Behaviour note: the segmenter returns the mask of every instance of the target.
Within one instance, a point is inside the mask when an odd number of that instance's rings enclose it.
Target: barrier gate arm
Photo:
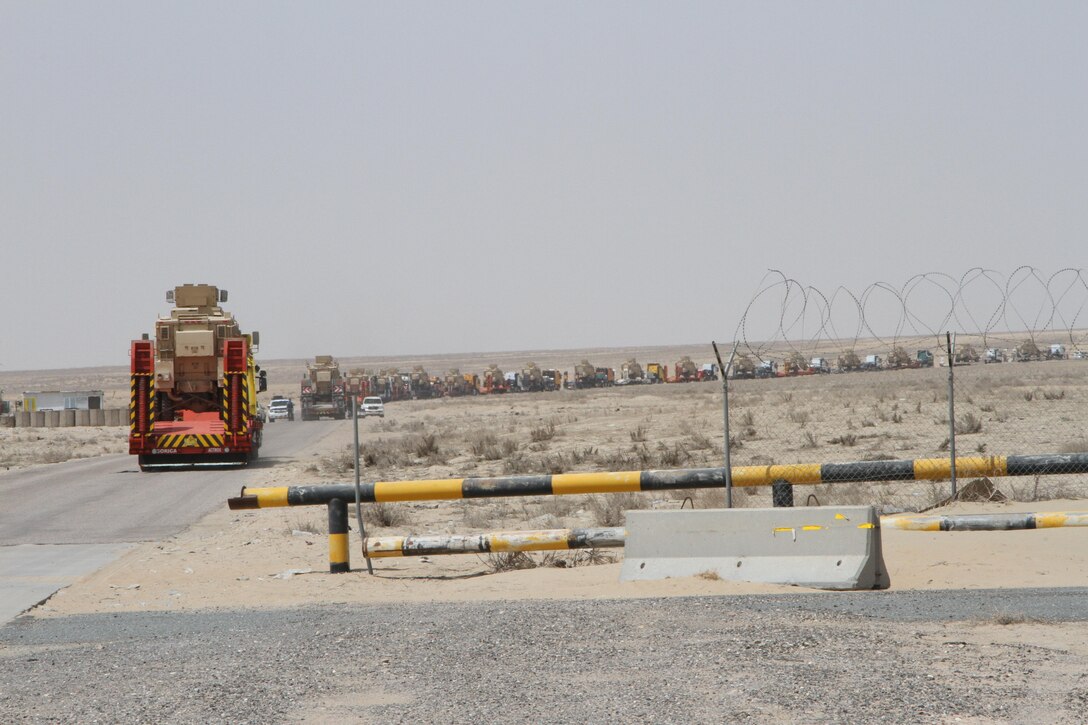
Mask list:
[[[595,494],[705,488],[723,488],[725,484],[724,468],[685,469],[584,473],[476,478],[374,482],[361,484],[361,501],[369,503],[551,495]],[[949,479],[952,464],[949,458],[732,467],[732,486],[764,486],[779,482],[806,484],[889,481],[935,481]],[[1088,473],[1088,453],[972,457],[955,459],[956,474],[961,477],[993,477]],[[228,499],[229,509],[236,510],[292,506],[326,505],[333,500],[354,500],[355,489],[353,484],[323,484],[315,485],[272,487],[244,487],[239,496]]]

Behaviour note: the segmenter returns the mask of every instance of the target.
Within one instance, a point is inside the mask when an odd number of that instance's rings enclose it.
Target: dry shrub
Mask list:
[[[695,575],[699,578],[710,581],[721,581],[721,577],[716,571],[712,570],[707,570]]]
[[[304,518],[300,515],[295,515],[288,524],[288,532],[299,531],[320,535],[324,533],[320,525],[309,519]]]
[[[485,560],[487,566],[491,573],[500,573],[510,571],[536,568],[537,564],[533,558],[526,552],[513,552],[488,553]]]
[[[413,462],[405,447],[403,439],[399,440],[395,439],[391,440],[380,438],[361,447],[360,456],[363,467],[387,467],[407,464]]]
[[[372,503],[362,508],[364,522],[381,527],[397,527],[407,524],[409,520],[407,509],[400,504],[392,503]]]
[[[848,433],[829,439],[828,443],[835,445],[841,445],[845,447],[854,447],[857,443],[857,435],[850,433]]]
[[[804,434],[801,445],[801,449],[810,449],[817,448],[819,445],[818,440],[812,432],[806,431]]]
[[[420,458],[426,459],[439,458],[441,454],[440,448],[437,442],[437,438],[434,434],[429,433],[411,436],[407,440],[407,444],[415,455]]]
[[[322,457],[319,463],[320,472],[327,475],[338,476],[344,476],[354,472],[354,451],[353,446],[346,446],[345,448],[333,454]]]
[[[571,463],[574,465],[579,465],[598,458],[598,449],[595,447],[588,446],[583,448],[574,450],[570,452]]]
[[[954,429],[957,434],[973,434],[982,431],[982,418],[975,416],[972,412],[968,412],[957,419]]]
[[[556,435],[557,430],[554,421],[550,421],[545,424],[540,426],[534,426],[530,431],[530,437],[533,442],[542,442],[552,440]]]
[[[644,426],[640,425],[634,430],[629,432],[629,435],[632,442],[643,442],[647,440],[647,432]]]
[[[790,409],[787,414],[788,418],[794,423],[803,429],[811,419],[811,415],[809,411],[802,409]]]
[[[548,474],[560,474],[571,470],[569,459],[560,453],[553,456],[549,455],[541,457],[538,470]]]
[[[639,466],[639,458],[626,451],[615,451],[600,455],[598,459],[600,464],[604,470],[613,471],[637,470]]]
[[[692,460],[691,456],[685,448],[678,443],[671,448],[662,443],[658,447],[658,461],[655,467],[666,468],[676,468]]]
[[[688,435],[688,447],[694,450],[704,450],[714,448],[713,444],[707,436],[701,433],[693,432]]]
[[[595,548],[580,550],[575,550],[567,553],[552,551],[545,553],[540,562],[540,567],[571,568],[582,566],[593,566],[613,563],[618,559],[615,554]]]
[[[622,526],[625,522],[625,512],[629,510],[635,510],[648,508],[648,503],[645,498],[633,493],[619,493],[617,494],[597,495],[589,498],[588,507],[597,526],[607,527]]]
[[[524,455],[519,453],[503,458],[503,472],[508,475],[516,475],[529,473],[535,470],[534,462]]]
[[[498,438],[493,432],[487,431],[475,433],[469,440],[469,448],[472,454],[478,458],[486,460],[498,460],[501,456],[498,455]],[[488,454],[494,451],[494,457]]]

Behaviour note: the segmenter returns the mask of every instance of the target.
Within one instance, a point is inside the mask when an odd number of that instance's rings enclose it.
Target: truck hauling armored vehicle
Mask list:
[[[317,355],[313,363],[309,363],[300,385],[300,397],[301,417],[302,421],[311,421],[323,418],[343,418],[349,407],[348,398],[345,394],[346,388],[345,381],[340,372],[339,363],[330,355]]]
[[[242,333],[235,317],[218,305],[228,300],[228,292],[207,284],[185,284],[167,292],[166,300],[174,305],[169,315],[157,318],[153,338],[146,335],[130,344],[131,389],[129,451],[138,458],[141,471],[210,465],[243,466],[257,458],[264,426],[258,414],[257,393],[266,389],[266,375],[256,366],[253,355],[259,343],[259,333]]]

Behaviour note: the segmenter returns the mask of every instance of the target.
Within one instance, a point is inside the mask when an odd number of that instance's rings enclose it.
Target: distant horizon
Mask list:
[[[502,357],[517,356],[527,357],[535,353],[552,357],[569,353],[574,357],[595,353],[610,357],[622,351],[649,350],[693,350],[705,346],[707,361],[713,361],[713,352],[710,341],[703,343],[547,348],[519,350],[469,350],[456,352],[385,355],[333,355],[335,362],[351,361],[410,362],[423,359]],[[843,343],[843,339],[825,339],[813,346],[812,341],[798,340],[774,340],[758,341],[759,345],[768,346],[764,352],[779,354],[794,349],[821,351],[826,347]],[[96,365],[76,367],[42,368],[11,370],[0,369],[0,387],[5,376],[33,373],[52,373],[87,370],[128,370],[128,362],[109,365]],[[326,355],[330,352],[318,352],[308,357],[264,358],[258,350],[257,359],[258,365],[274,365],[312,362],[317,355]],[[996,339],[1018,344],[1031,336],[1031,331],[991,331],[986,335]],[[891,345],[893,341],[870,337],[855,339],[855,347],[867,352]],[[913,347],[929,335],[903,335],[893,342]],[[717,341],[722,358],[726,360],[732,349],[732,340],[728,343]],[[1036,340],[1038,344],[1075,344],[1066,339],[1052,340]],[[959,339],[984,337],[982,333],[956,333]],[[738,354],[756,354],[755,350],[748,350],[738,347]],[[1071,330],[1088,336],[1088,327]],[[1068,335],[1070,331],[1063,330],[1062,334]],[[665,362],[671,366],[674,360]],[[1000,348],[1010,349],[1007,345]],[[939,348],[939,344],[931,347]]]

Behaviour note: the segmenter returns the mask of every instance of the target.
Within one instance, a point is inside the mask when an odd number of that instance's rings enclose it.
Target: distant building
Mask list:
[[[75,409],[80,410],[101,409],[104,397],[103,391],[99,390],[92,391],[29,391],[23,393],[22,410],[30,412],[37,411]]]

